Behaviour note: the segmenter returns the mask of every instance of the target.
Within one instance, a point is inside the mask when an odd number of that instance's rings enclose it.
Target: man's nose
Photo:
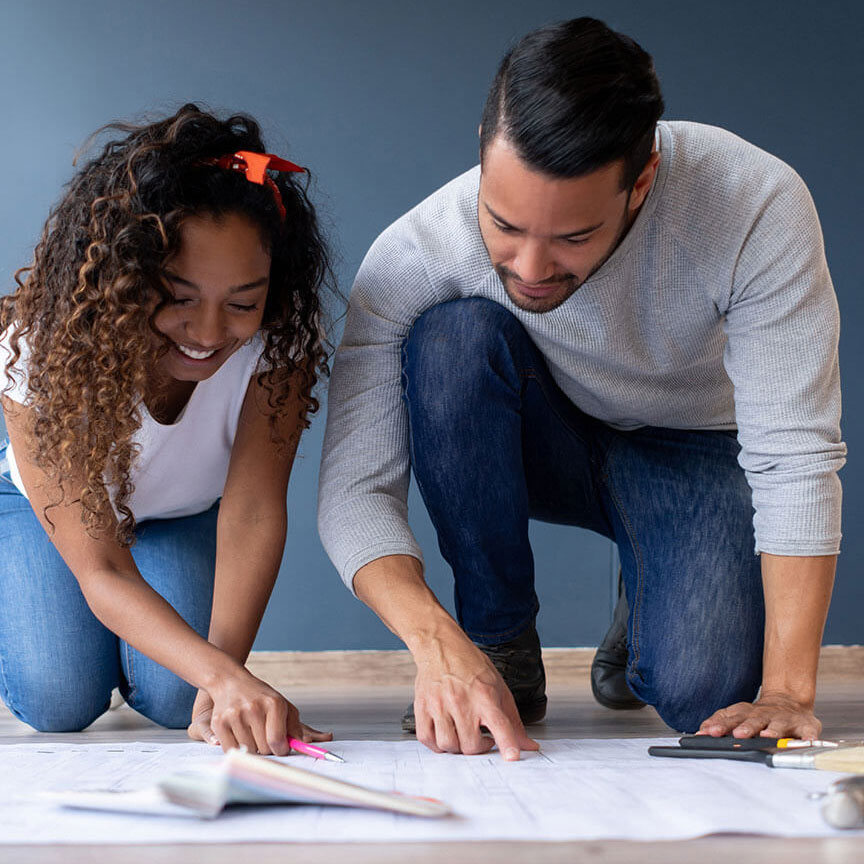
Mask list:
[[[513,261],[512,269],[520,280],[528,284],[536,284],[555,274],[555,265],[545,243],[529,239],[520,244],[516,257]]]

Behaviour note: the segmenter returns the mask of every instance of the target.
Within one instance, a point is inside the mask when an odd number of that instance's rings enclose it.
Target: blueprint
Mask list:
[[[542,740],[540,753],[526,753],[520,762],[505,763],[496,752],[480,756],[435,754],[413,740],[393,742],[337,741],[327,746],[346,760],[342,765],[298,755],[287,757],[293,765],[374,788],[436,798],[448,803],[456,815],[435,820],[353,808],[302,805],[231,807],[212,821],[181,815],[145,815],[67,809],[56,801],[57,793],[139,790],[145,801],[152,786],[165,776],[223,758],[218,750],[200,743],[64,744],[9,744],[0,746],[0,843],[113,843],[351,841],[585,840],[618,838],[636,840],[684,839],[723,832],[792,836],[828,836],[839,833],[824,824],[814,793],[824,792],[839,775],[829,772],[769,768],[763,765],[712,760],[664,760],[647,756],[648,745],[673,743],[668,739]]]

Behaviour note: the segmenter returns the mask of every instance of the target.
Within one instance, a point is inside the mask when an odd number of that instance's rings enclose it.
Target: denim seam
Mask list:
[[[573,437],[586,447],[591,447],[591,442],[586,440],[577,432],[572,427],[570,423],[555,407],[542,378],[533,368],[529,367],[519,373],[522,380],[530,379],[537,382],[546,398],[549,409],[557,418]]]
[[[633,617],[632,640],[633,659],[630,667],[634,676],[638,673],[639,653],[639,634],[642,599],[644,584],[644,567],[639,545],[635,538],[631,523],[617,494],[606,467],[609,462],[611,454],[615,447],[614,441],[607,450],[601,475],[606,486],[613,504],[623,524],[637,563],[637,588],[632,607]]]
[[[123,642],[126,659],[127,670],[126,679],[129,686],[127,702],[131,705],[136,696],[136,688],[134,672],[134,664],[132,651],[129,642]]]

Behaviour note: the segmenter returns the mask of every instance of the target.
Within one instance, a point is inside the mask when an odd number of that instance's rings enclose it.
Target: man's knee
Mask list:
[[[490,368],[490,359],[500,356],[507,358],[512,335],[524,334],[521,323],[499,303],[483,298],[464,298],[437,305],[427,310],[415,321],[403,345],[402,356],[403,385],[406,399],[411,406],[423,406],[443,411],[451,418],[461,404],[469,408],[476,405],[477,391],[484,386],[484,376]],[[492,363],[499,369],[507,364]]]
[[[628,674],[628,683],[636,695],[654,708],[665,723],[677,731],[691,733],[696,731],[704,720],[718,710],[738,702],[751,702],[756,698],[761,680],[761,654],[735,667],[708,663],[691,666],[685,663],[668,663],[655,670],[631,670]]]
[[[497,345],[502,334],[512,327],[521,328],[521,324],[509,311],[499,304],[486,298],[463,298],[436,305],[427,310],[414,322],[404,344],[403,365],[421,365],[426,368],[434,367],[451,375],[467,367],[480,364]]]

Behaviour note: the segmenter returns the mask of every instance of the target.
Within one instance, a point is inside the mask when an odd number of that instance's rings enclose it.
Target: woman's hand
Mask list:
[[[332,733],[321,732],[300,722],[297,709],[275,690],[244,669],[227,681],[212,687],[210,691],[199,690],[192,710],[192,719],[187,731],[190,737],[216,746],[221,745],[224,751],[243,745],[250,752],[265,755],[287,755],[291,749],[288,743],[289,738],[295,738],[308,742],[320,742],[332,740]]]

